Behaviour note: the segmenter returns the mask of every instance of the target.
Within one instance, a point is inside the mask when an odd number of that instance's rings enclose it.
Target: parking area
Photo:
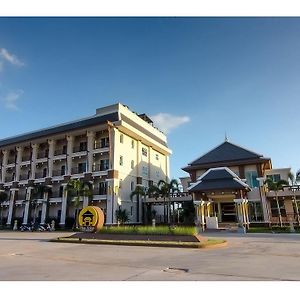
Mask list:
[[[228,243],[227,248],[209,249],[155,248],[149,247],[119,246],[74,244],[52,243],[48,242],[49,239],[59,236],[65,236],[70,233],[56,232],[16,232],[0,231],[0,280],[150,280],[300,280],[300,234],[254,234],[240,235],[232,233],[204,233],[208,236],[227,239]]]

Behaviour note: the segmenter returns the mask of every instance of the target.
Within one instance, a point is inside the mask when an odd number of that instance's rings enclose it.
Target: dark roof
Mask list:
[[[227,141],[226,141],[210,151],[192,162],[188,165],[192,166],[220,162],[224,162],[240,160],[258,159],[263,157],[263,155],[256,153],[231,143]]]
[[[83,119],[74,121],[72,122],[66,123],[52,127],[43,129],[36,131],[20,135],[5,139],[0,140],[0,147],[29,140],[40,138],[45,136],[50,135],[61,133],[68,131],[91,126],[103,123],[107,121],[114,122],[119,120],[118,112],[100,116],[98,115]]]
[[[222,168],[214,168],[210,169],[199,178],[197,182],[192,185],[189,189],[190,192],[210,191],[215,190],[250,190],[249,186],[245,183],[234,173],[229,169],[224,167]]]

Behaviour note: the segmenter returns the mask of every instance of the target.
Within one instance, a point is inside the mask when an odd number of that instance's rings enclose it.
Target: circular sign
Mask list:
[[[78,222],[80,227],[80,230],[86,232],[95,232],[99,230],[103,227],[104,221],[104,216],[103,212],[99,207],[95,206],[87,206],[80,211],[78,218],[79,218]]]

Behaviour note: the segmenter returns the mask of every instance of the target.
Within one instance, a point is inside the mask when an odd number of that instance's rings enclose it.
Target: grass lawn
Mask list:
[[[107,226],[102,228],[99,232],[99,233],[120,234],[134,234],[155,235],[196,235],[197,233],[196,227],[187,227],[183,226],[181,227],[177,226],[173,227],[165,226],[154,226],[156,227],[150,226],[118,226],[120,227],[114,226],[107,227],[109,226]]]
[[[247,231],[247,233],[291,233],[290,231],[290,227],[288,226],[278,227],[280,226],[274,226],[270,228],[268,227],[255,227],[251,228],[251,226]],[[300,228],[298,227],[295,228],[295,233],[300,233]]]

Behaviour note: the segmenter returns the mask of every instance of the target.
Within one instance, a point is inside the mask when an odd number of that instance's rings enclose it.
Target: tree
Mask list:
[[[300,170],[298,170],[295,174],[291,172],[288,175],[291,187],[292,186],[297,185],[299,183],[300,179]],[[293,199],[294,205],[296,212],[298,223],[299,224],[300,224],[300,220],[299,213],[298,205],[296,199],[296,192],[295,188],[292,188],[292,190],[294,194]]]
[[[75,209],[76,207],[76,212],[74,225],[77,229],[78,227],[78,221],[79,209],[81,202],[85,196],[89,198],[89,203],[92,196],[92,184],[89,182],[84,182],[79,180],[81,179],[72,179],[68,181],[65,191],[68,203],[69,201],[73,202]]]
[[[116,218],[118,223],[123,224],[129,221],[129,217],[127,212],[125,208],[123,211],[119,205],[119,207],[117,211],[116,209]]]
[[[142,197],[146,197],[147,193],[146,189],[142,186],[136,186],[135,190],[131,192],[130,197],[131,201],[133,201],[133,197],[136,196],[137,196],[137,218],[139,222],[139,210],[140,208],[139,203],[139,199],[140,195]]]
[[[6,201],[8,197],[7,193],[5,193],[2,189],[0,192],[0,226],[2,226],[2,209],[1,204],[5,201]]]
[[[265,183],[270,191],[274,191],[277,205],[279,221],[280,223],[281,228],[282,226],[282,219],[281,212],[279,204],[278,195],[278,191],[283,189],[284,186],[288,186],[288,182],[284,180],[275,181],[272,179],[271,178],[267,178],[265,181]]]

